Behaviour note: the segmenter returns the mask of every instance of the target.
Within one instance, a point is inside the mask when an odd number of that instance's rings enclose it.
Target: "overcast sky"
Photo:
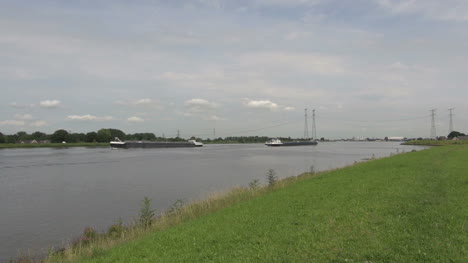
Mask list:
[[[436,108],[437,135],[447,135],[449,127],[449,108],[455,108],[454,129],[468,133],[468,0],[257,0],[186,0],[144,1],[104,0],[50,1],[0,0],[0,132],[10,134],[19,131],[33,132],[37,130],[50,133],[61,128],[74,132],[87,132],[105,128],[118,128],[128,133],[153,132],[157,135],[175,136],[179,129],[182,136],[213,137],[213,128],[218,136],[262,135],[302,137],[304,132],[304,108],[316,109],[317,136],[330,138],[402,136],[409,137],[429,137],[431,125],[430,109]]]

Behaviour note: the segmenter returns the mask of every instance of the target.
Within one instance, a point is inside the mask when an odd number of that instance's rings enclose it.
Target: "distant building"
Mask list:
[[[468,136],[457,136],[459,137],[454,137],[453,140],[468,140]]]

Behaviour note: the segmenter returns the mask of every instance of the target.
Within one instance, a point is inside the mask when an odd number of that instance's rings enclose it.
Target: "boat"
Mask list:
[[[170,148],[193,147],[202,147],[204,143],[198,142],[195,140],[189,140],[185,142],[172,142],[150,141],[122,141],[117,137],[112,141],[110,142],[110,146],[113,148]]]
[[[271,140],[266,142],[265,145],[268,146],[276,147],[281,146],[301,146],[312,145],[316,145],[319,143],[316,141],[311,140],[305,141],[299,141],[283,142],[279,139],[271,139]]]

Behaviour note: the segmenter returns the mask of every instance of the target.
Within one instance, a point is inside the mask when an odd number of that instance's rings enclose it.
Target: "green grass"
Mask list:
[[[59,143],[43,143],[39,144],[0,144],[0,149],[22,148],[35,148],[50,147],[55,148],[74,147],[108,147],[111,145],[108,143],[65,143],[67,144]]]
[[[64,261],[68,258],[75,262],[269,262],[468,262],[468,179],[467,166],[468,146],[435,147],[428,150],[397,155],[390,158],[375,160],[312,177],[306,176],[278,183],[274,191],[263,188],[254,192],[240,188],[231,205],[210,213],[202,212],[207,208],[199,204],[200,213],[191,219],[174,222],[172,227],[156,228],[152,231],[108,248],[93,245],[87,252],[88,257],[72,256],[57,258],[48,262]],[[171,222],[171,217],[163,217],[159,220]]]
[[[408,141],[402,144],[405,145],[417,145],[436,146],[456,145],[468,145],[468,140],[415,140],[411,141]]]

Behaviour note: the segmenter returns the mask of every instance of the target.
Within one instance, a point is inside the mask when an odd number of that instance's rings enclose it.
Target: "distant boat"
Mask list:
[[[110,146],[113,148],[170,148],[193,147],[202,147],[204,143],[198,142],[195,140],[189,140],[186,142],[171,142],[149,141],[122,141],[118,138],[113,139],[115,140],[110,142]]]
[[[287,142],[283,142],[279,139],[271,139],[271,140],[266,142],[265,145],[268,146],[299,146],[312,145],[316,145],[319,143],[316,141],[311,141],[313,140],[305,141],[297,141]]]

